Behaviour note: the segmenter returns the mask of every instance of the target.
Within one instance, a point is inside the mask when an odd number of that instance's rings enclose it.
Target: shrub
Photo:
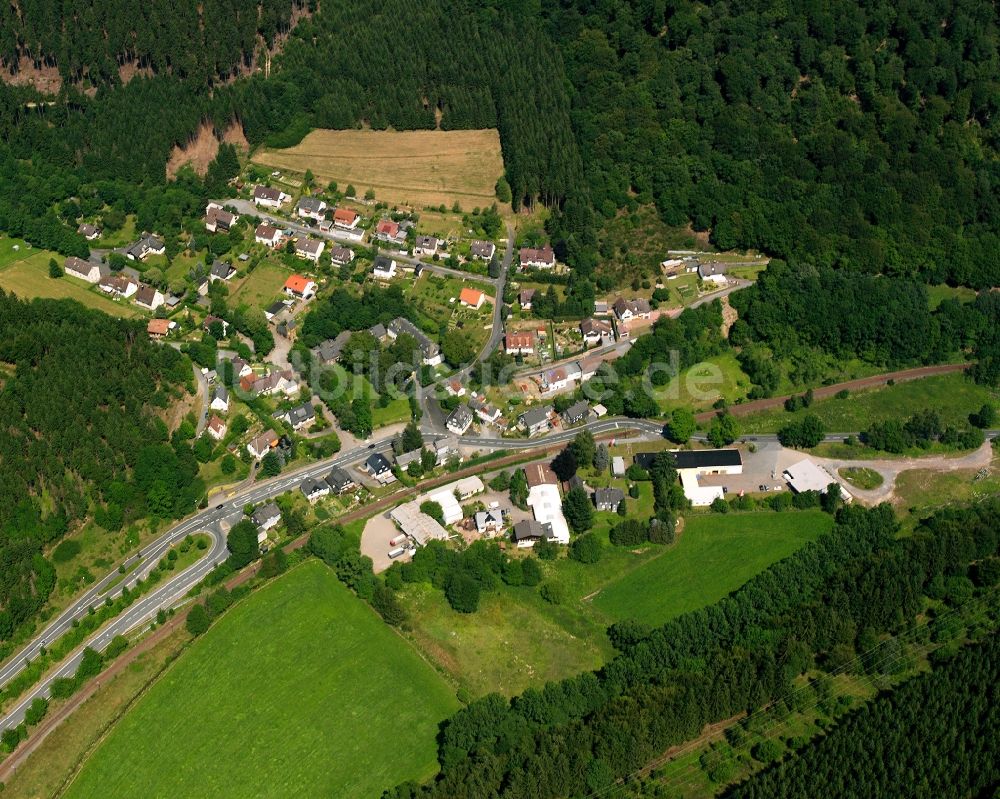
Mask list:
[[[723,497],[717,497],[711,502],[710,509],[712,512],[725,514],[729,512],[730,506]]]
[[[758,743],[751,749],[751,753],[754,759],[766,764],[771,763],[781,758],[784,752],[784,747],[782,743],[775,739],[767,739]]]
[[[105,649],[104,654],[104,660],[110,660],[116,658],[128,647],[128,639],[122,635],[115,635],[111,641]],[[164,614],[164,622],[165,620],[165,612]],[[157,618],[159,619],[159,614]]]
[[[602,546],[600,541],[593,533],[587,533],[576,538],[572,543],[570,547],[569,556],[575,560],[587,564],[593,564],[600,560],[602,552]]]
[[[629,649],[648,637],[653,629],[649,626],[633,619],[627,619],[611,625],[607,631],[609,641],[616,650],[623,652]]]
[[[209,629],[211,622],[210,618],[205,608],[202,604],[195,604],[188,613],[185,624],[188,632],[195,636],[199,636]]]
[[[103,659],[100,653],[90,647],[86,647],[83,652],[83,656],[81,661],[77,668],[76,675],[77,680],[81,682],[86,679],[97,675],[101,670],[103,666]]]
[[[62,541],[56,546],[51,555],[52,559],[55,563],[67,563],[79,554],[82,548],[80,543],[75,540],[67,539]]]
[[[42,697],[36,697],[32,702],[25,712],[24,720],[27,725],[37,725],[44,717],[47,713],[49,705],[48,700]]]
[[[550,581],[541,586],[540,592],[543,599],[552,604],[558,605],[563,603],[565,599],[565,588],[561,583]]]
[[[539,559],[550,561],[557,558],[559,551],[559,545],[553,541],[543,538],[534,545],[534,549],[535,553]]]
[[[371,602],[372,606],[389,625],[398,626],[404,622],[406,618],[405,611],[398,601],[393,590],[380,581],[376,581]]]
[[[50,693],[53,698],[58,699],[62,699],[67,698],[75,692],[78,686],[78,681],[74,678],[56,678],[52,683],[50,687]]]
[[[503,566],[501,575],[504,583],[511,586],[519,586],[523,584],[524,580],[522,561],[518,559],[508,559]]]
[[[636,519],[628,519],[616,526],[610,531],[609,538],[612,544],[619,546],[634,546],[648,541],[648,533],[647,526],[642,522]]]
[[[523,560],[521,568],[523,585],[531,587],[538,585],[541,581],[543,575],[542,570],[537,560],[533,558]]]
[[[471,613],[476,611],[480,600],[481,590],[479,582],[471,575],[463,571],[452,571],[449,576],[445,589],[446,598],[453,609],[463,613]]]

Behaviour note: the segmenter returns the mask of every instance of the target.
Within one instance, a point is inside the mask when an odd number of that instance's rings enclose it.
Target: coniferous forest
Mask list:
[[[176,350],[150,342],[142,322],[117,319],[70,301],[37,300],[27,303],[0,292],[0,429],[0,495],[6,499],[0,506],[0,640],[7,639],[18,626],[34,616],[54,586],[54,571],[40,553],[78,523],[91,515],[105,529],[116,530],[138,518],[175,518],[192,511],[203,492],[190,443],[169,437],[167,426],[159,414],[192,379],[190,362]]]

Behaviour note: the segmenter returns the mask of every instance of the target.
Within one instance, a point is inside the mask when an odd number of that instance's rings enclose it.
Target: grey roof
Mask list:
[[[347,470],[339,466],[335,466],[330,472],[325,479],[332,489],[339,493],[355,483]]]
[[[375,257],[373,264],[373,270],[384,271],[388,271],[392,264],[392,259],[386,256],[380,255]]]
[[[437,355],[439,349],[437,344],[421,331],[408,319],[401,317],[397,317],[390,322],[388,326],[388,332],[395,337],[402,333],[409,334],[415,338],[425,358],[431,358]]]
[[[325,481],[312,478],[307,478],[300,483],[299,489],[307,498],[316,493],[329,491],[329,486]]]
[[[436,237],[430,236],[417,236],[416,241],[416,246],[423,248],[436,248],[438,245],[438,241]]]
[[[350,248],[339,246],[331,248],[330,252],[331,260],[335,263],[342,263],[340,264],[350,263],[354,257],[354,253]]]
[[[324,363],[328,363],[335,360],[339,357],[351,335],[351,331],[343,331],[334,339],[328,339],[313,349],[314,355]]]
[[[295,247],[298,252],[302,252],[312,254],[319,252],[324,247],[324,243],[322,241],[310,239],[300,239],[302,238],[296,240]]]
[[[268,314],[275,315],[281,312],[285,307],[284,301],[278,300],[271,304],[266,310]]]
[[[297,427],[315,418],[315,412],[311,403],[305,403],[304,404],[293,408],[287,411],[279,411],[274,414],[274,418],[286,418],[293,427]]]
[[[471,244],[470,250],[472,255],[477,257],[486,258],[491,257],[496,248],[494,243],[490,241],[474,240]]]
[[[420,460],[422,454],[420,449],[416,449],[401,454],[395,457],[397,466],[401,468],[406,468],[409,464]]]
[[[384,339],[387,335],[387,331],[385,325],[378,323],[369,328],[369,331],[374,338],[379,339]]]
[[[275,503],[268,503],[253,512],[251,519],[255,525],[260,526],[270,519],[280,518],[280,510]]]
[[[214,387],[212,398],[213,400],[218,399],[228,402],[228,391],[224,385],[219,384]]]
[[[546,538],[551,531],[551,525],[541,523],[534,519],[525,519],[515,524],[512,530],[512,535],[515,541],[519,541],[534,538]]]
[[[542,408],[532,408],[522,414],[519,418],[520,422],[527,427],[531,427],[547,420],[552,407],[548,406]]]
[[[595,491],[594,497],[595,503],[598,507],[609,506],[617,508],[620,502],[625,499],[625,495],[621,488],[600,488]]]
[[[446,424],[449,428],[453,427],[466,428],[472,421],[473,417],[473,413],[467,404],[463,404],[456,407],[447,418]]]
[[[391,469],[391,465],[387,459],[380,453],[371,453],[365,463],[365,468],[375,476]]]
[[[580,400],[567,408],[561,415],[563,419],[569,422],[575,422],[586,418],[590,412],[590,408],[589,403],[585,400]]]
[[[311,197],[302,197],[298,202],[296,208],[297,210],[318,213],[324,209],[325,205],[324,201]]]
[[[281,193],[279,189],[261,185],[256,185],[254,191],[254,197],[264,199],[275,201],[279,200]]]
[[[219,260],[215,260],[211,268],[210,273],[212,276],[223,279],[227,279],[230,275],[236,271],[234,267],[230,264]]]

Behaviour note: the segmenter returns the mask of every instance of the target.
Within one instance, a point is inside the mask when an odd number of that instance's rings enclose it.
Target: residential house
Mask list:
[[[163,240],[153,235],[149,235],[144,237],[126,249],[125,254],[129,260],[143,260],[150,255],[161,255],[165,254],[165,244]]]
[[[231,263],[218,260],[214,260],[211,268],[209,272],[209,279],[211,283],[217,280],[229,281],[234,276],[237,270]]]
[[[620,504],[625,498],[624,490],[612,486],[611,488],[598,488],[594,494],[594,500],[597,511],[616,511]]]
[[[461,454],[459,448],[459,441],[457,437],[450,436],[434,441],[431,445],[436,456],[436,465],[440,466],[445,463],[448,459],[454,457],[461,461]]]
[[[424,365],[433,366],[439,365],[442,361],[442,357],[439,346],[430,339],[411,322],[403,317],[397,317],[389,323],[387,330],[388,337],[395,339],[401,333],[406,333],[412,336],[417,342],[422,352]]]
[[[341,266],[349,264],[354,260],[354,252],[349,248],[341,246],[337,246],[332,248],[330,252],[331,260],[333,264]]]
[[[561,417],[564,425],[570,425],[577,424],[584,421],[589,418],[590,412],[590,408],[589,403],[585,400],[580,400],[570,406],[562,412]]]
[[[134,301],[136,304],[150,311],[154,311],[159,307],[164,304],[165,300],[164,295],[158,290],[151,286],[143,284],[138,289],[135,294]]]
[[[176,323],[166,319],[151,319],[147,325],[147,332],[151,339],[158,339],[162,338],[168,334],[170,330]]]
[[[289,296],[303,299],[307,299],[315,295],[317,287],[315,282],[295,273],[287,279],[283,288],[284,293]]]
[[[228,232],[239,219],[238,215],[224,210],[221,205],[214,203],[209,203],[206,209],[204,220],[206,230],[213,233],[220,232]]]
[[[396,276],[397,270],[397,266],[396,261],[387,257],[379,254],[374,260],[373,265],[373,276],[378,280],[391,280]]]
[[[345,330],[338,334],[335,339],[328,339],[315,347],[312,352],[316,360],[320,363],[325,365],[336,361],[340,356],[352,333]]]
[[[519,252],[520,267],[523,269],[531,268],[550,269],[554,267],[556,263],[554,252],[551,246],[546,245],[540,248],[522,247]]]
[[[275,503],[269,503],[254,511],[251,516],[251,520],[258,529],[258,544],[263,543],[267,537],[267,531],[278,525],[281,519],[281,511]]]
[[[614,343],[614,335],[612,325],[608,320],[590,318],[583,320],[580,324],[580,330],[583,337],[584,344],[589,347],[599,345]]]
[[[368,332],[378,341],[383,343],[388,339],[389,335],[385,325],[377,323],[368,329]]]
[[[519,292],[519,302],[521,310],[531,310],[533,298],[536,293],[536,289],[524,289]]]
[[[487,537],[491,537],[502,531],[505,521],[501,511],[495,508],[477,512],[474,518],[477,531],[481,536]]]
[[[323,497],[327,496],[330,492],[330,485],[324,480],[317,479],[309,477],[305,479],[300,483],[299,488],[301,492],[310,503],[314,503]]]
[[[262,376],[249,375],[241,379],[240,384],[241,389],[254,396],[269,396],[280,392],[286,396],[291,396],[299,391],[299,386],[291,370],[274,371]]]
[[[387,219],[382,219],[376,224],[375,235],[376,239],[387,242],[399,244],[405,242],[406,238],[406,234],[397,222]]]
[[[272,418],[278,419],[286,422],[291,425],[294,430],[298,430],[304,426],[315,422],[315,411],[312,403],[305,403],[285,411],[278,411],[274,413]]]
[[[465,386],[457,379],[455,380],[451,380],[445,383],[444,388],[447,394],[450,396],[460,397],[465,395],[466,391]]]
[[[521,332],[507,333],[504,338],[505,344],[505,352],[509,355],[520,355],[533,354],[535,351],[535,335],[530,331],[526,332]]]
[[[543,524],[534,519],[526,519],[516,523],[512,529],[511,536],[513,541],[518,548],[529,548],[534,546],[536,542],[550,538],[551,527],[547,527]]]
[[[288,306],[287,301],[277,300],[265,309],[265,316],[268,321],[271,321],[276,316],[284,311]]]
[[[278,209],[283,204],[291,199],[289,195],[277,188],[258,185],[254,187],[253,196],[253,202],[259,207],[264,207]]]
[[[476,259],[488,261],[492,259],[496,251],[496,246],[492,241],[473,240],[470,247],[471,256]]]
[[[416,462],[420,462],[422,454],[420,448],[402,453],[395,457],[395,462],[397,467],[402,470],[405,471],[410,464]]]
[[[414,252],[417,255],[428,255],[432,256],[437,253],[439,244],[438,238],[431,236],[417,236],[415,241]]]
[[[98,239],[101,235],[101,230],[94,225],[87,223],[82,223],[77,229],[77,233],[83,236],[88,241],[92,241]]]
[[[224,420],[220,417],[213,414],[208,421],[206,428],[207,431],[210,436],[217,441],[221,440],[226,434],[227,430],[227,426]]]
[[[582,371],[577,363],[573,362],[543,372],[540,377],[540,388],[543,393],[552,393],[566,389],[580,380]]]
[[[478,397],[474,396],[469,400],[469,405],[481,422],[499,427],[502,420],[501,411],[497,407],[490,404]]]
[[[355,230],[359,223],[361,218],[359,214],[350,209],[344,208],[339,208],[334,211],[333,218],[333,222],[336,227],[348,230]]]
[[[260,223],[255,230],[255,242],[262,244],[269,248],[276,248],[280,245],[282,238],[282,234],[279,229],[269,224]]]
[[[478,310],[482,305],[486,298],[484,292],[470,288],[463,288],[460,292],[459,301],[462,306],[469,307]]]
[[[454,409],[448,417],[446,421],[446,426],[449,431],[459,436],[464,434],[469,428],[473,421],[473,415],[472,411],[467,404],[461,404]]]
[[[277,446],[279,442],[279,436],[272,430],[268,430],[250,441],[246,446],[248,452],[255,460],[261,460],[269,451]]]
[[[214,324],[218,324],[221,326],[222,334],[222,338],[228,337],[229,325],[227,321],[212,315],[207,315],[203,321],[202,327],[206,332],[210,332]]]
[[[710,262],[706,263],[700,263],[697,269],[698,276],[703,281],[724,285],[728,282],[727,276],[728,270],[728,265],[723,263],[715,262]]]
[[[301,197],[295,207],[295,212],[300,218],[311,219],[318,222],[324,220],[327,207],[326,202],[317,198],[309,197]]]
[[[364,465],[364,470],[381,484],[384,485],[395,481],[395,476],[392,472],[391,465],[386,457],[380,453],[375,452],[369,456]]]
[[[545,407],[533,408],[521,414],[518,419],[518,426],[523,430],[527,432],[529,436],[549,431],[551,425],[549,419],[550,414],[553,410],[551,406],[543,406]]]
[[[651,314],[651,309],[648,300],[640,298],[636,298],[629,300],[619,297],[614,303],[612,307],[615,314],[620,321],[625,322],[635,319],[648,319]]]
[[[101,279],[98,284],[99,288],[106,293],[116,297],[129,298],[136,294],[139,288],[138,282],[122,274],[109,274]]]
[[[333,492],[339,495],[344,493],[357,487],[357,485],[346,469],[336,465],[326,477],[325,480]]]
[[[234,356],[230,359],[233,369],[233,374],[235,378],[244,378],[253,373],[252,367],[248,363],[238,356]]]
[[[206,298],[208,291],[210,282],[207,276],[203,276],[195,280],[195,287],[198,294],[201,298]],[[207,299],[202,304],[206,306],[210,305]]]
[[[314,240],[300,237],[295,240],[295,254],[299,257],[317,263],[321,255],[325,248],[325,243],[320,240]]]
[[[229,397],[227,388],[223,384],[218,384],[213,388],[212,397],[210,404],[211,409],[217,411],[224,413],[228,412],[229,406]]]
[[[98,282],[102,277],[100,264],[78,258],[74,256],[66,258],[65,265],[65,269],[66,273],[92,284]]]

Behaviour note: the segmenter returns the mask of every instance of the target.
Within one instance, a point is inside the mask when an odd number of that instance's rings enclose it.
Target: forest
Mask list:
[[[889,693],[880,695],[841,721],[835,728],[800,751],[723,794],[728,799],[807,799],[832,792],[845,799],[901,795],[924,799],[989,795],[1000,779],[995,743],[1000,739],[1000,696],[996,693],[1000,678],[1000,636],[994,632],[983,641],[969,646],[931,672],[912,679]]]
[[[54,573],[41,552],[92,515],[105,530],[116,530],[133,521],[151,516],[167,519],[190,513],[203,493],[191,445],[176,433],[172,438],[159,414],[193,381],[190,362],[176,350],[149,342],[143,322],[113,318],[70,301],[36,300],[29,303],[0,291],[0,422],[0,495],[8,499],[0,507],[0,640],[6,639],[40,609],[54,585]]]
[[[278,34],[289,30],[293,8],[307,5],[299,0],[150,0],[143,2],[137,0],[22,0],[16,4],[0,4],[0,67],[18,69],[22,58],[34,65],[55,65],[64,81],[85,81],[96,86],[120,82],[119,68],[125,63],[205,84],[230,77],[249,65],[259,45],[272,46]]]
[[[207,86],[246,64],[251,32],[245,2],[216,0],[204,7],[239,23],[230,30],[207,24],[199,37],[182,38],[162,3],[147,4],[132,18],[150,22],[142,36],[85,21],[88,13],[120,14],[129,0],[101,0],[84,10],[65,0],[66,17],[80,19],[87,36],[69,36],[45,3],[29,3],[0,48],[8,64],[19,51],[59,65],[64,74],[103,81],[93,98],[68,83],[54,106],[38,105],[32,89],[0,85],[0,168],[22,174],[14,184],[42,194],[15,192],[0,205],[0,227],[12,219],[36,241],[68,253],[82,244],[51,229],[68,221],[52,205],[101,179],[161,187],[171,146],[185,143],[206,118],[220,132],[234,119],[241,122],[251,144],[291,145],[313,126],[421,128],[498,127],[514,207],[541,201],[553,208],[547,229],[559,257],[587,277],[598,263],[601,220],[652,203],[666,223],[705,232],[719,248],[752,248],[797,262],[983,288],[1000,284],[1000,174],[997,165],[998,32],[991,6],[970,0],[855,3],[699,4],[684,0],[573,0],[503,3],[492,0],[398,0],[328,5],[298,19],[266,80],[260,75]],[[256,33],[269,43],[290,24],[291,2],[262,2]],[[118,86],[112,63],[134,56],[154,72]],[[191,19],[199,6],[185,1],[177,19]]]
[[[583,795],[609,790],[619,778],[634,773],[671,746],[693,738],[707,724],[751,710],[787,693],[795,678],[811,668],[835,669],[851,664],[884,636],[912,629],[918,613],[926,611],[929,596],[939,603],[931,612],[933,640],[947,641],[962,635],[962,615],[946,613],[996,585],[1000,521],[1000,499],[974,506],[946,509],[923,521],[909,538],[897,538],[898,524],[890,507],[840,507],[833,531],[763,572],[717,604],[683,615],[652,631],[627,621],[616,624],[608,631],[620,654],[598,671],[533,688],[510,700],[495,694],[476,700],[443,724],[439,742],[440,775],[426,785],[405,784],[386,794],[388,799],[423,797],[511,797]]]

